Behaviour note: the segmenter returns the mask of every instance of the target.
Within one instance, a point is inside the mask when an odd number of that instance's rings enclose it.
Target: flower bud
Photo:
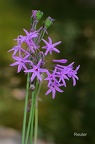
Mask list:
[[[33,24],[33,22],[36,18],[37,10],[32,10],[32,16],[30,18],[30,23]]]
[[[36,18],[38,21],[42,18],[43,14],[43,11],[42,13],[39,9],[39,12],[38,10],[36,14]]]
[[[32,16],[35,20],[36,16],[36,15],[38,11],[36,10],[32,10]]]
[[[53,19],[50,17],[49,17],[45,20],[44,25],[47,29],[51,24],[53,24],[54,19]]]
[[[30,21],[31,25],[34,21],[39,21],[43,15],[43,11],[42,13],[39,9],[39,11],[37,10],[32,10],[32,15],[30,19]]]

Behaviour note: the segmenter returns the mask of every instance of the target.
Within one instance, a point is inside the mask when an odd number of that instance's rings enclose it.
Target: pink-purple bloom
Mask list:
[[[41,81],[42,79],[41,73],[47,72],[47,69],[41,68],[42,59],[41,58],[37,65],[34,65],[32,62],[32,68],[28,70],[23,71],[27,73],[28,73],[28,72],[32,74],[31,77],[31,82],[35,79],[33,78],[37,78],[35,77],[39,78],[37,79]]]
[[[65,63],[69,60],[66,59],[62,59],[58,60],[53,59],[55,60],[51,60],[54,62],[59,63]]]
[[[27,64],[31,63],[30,59],[29,61],[28,59],[29,55],[24,56],[26,57],[18,56],[20,57],[16,56],[13,56],[13,60],[14,59],[17,61],[9,65],[12,66],[18,65],[17,73],[18,71],[18,73],[22,70],[27,70]]]
[[[46,45],[46,46],[41,47],[44,49],[46,49],[45,53],[45,57],[48,53],[52,54],[52,51],[54,51],[58,53],[60,53],[60,52],[55,46],[59,45],[61,42],[62,41],[57,42],[53,44],[51,39],[52,38],[48,37],[49,42],[45,41],[47,40],[42,39]]]
[[[49,88],[45,95],[48,95],[51,91],[52,93],[52,97],[54,100],[56,93],[56,91],[61,92],[62,92],[64,91],[59,88],[59,84],[55,82],[53,82],[47,87]]]
[[[34,22],[32,22],[30,31],[28,33],[28,31],[24,29],[25,35],[19,35],[15,40],[17,43],[18,44],[8,51],[9,52],[13,51],[12,58],[16,61],[9,66],[18,66],[17,70],[18,74],[22,69],[26,75],[26,73],[30,73],[30,85],[33,84],[35,84],[35,81],[38,81],[39,84],[42,80],[48,81],[47,82],[47,87],[48,89],[45,95],[47,95],[50,93],[52,93],[52,98],[54,99],[56,95],[56,92],[63,92],[63,87],[66,87],[66,81],[67,81],[72,78],[73,84],[74,87],[76,85],[76,81],[79,79],[77,75],[77,71],[78,71],[80,66],[77,66],[74,70],[74,62],[68,65],[66,64],[68,60],[66,59],[53,59],[51,62],[53,63],[53,67],[50,69],[48,69],[47,64],[46,56],[50,54],[51,56],[53,51],[54,52],[60,53],[59,49],[57,48],[56,47],[62,42],[60,41],[53,43],[51,38],[48,35],[48,41],[46,41],[43,37],[43,36],[46,32],[49,25],[50,27],[50,23],[51,25],[53,21],[52,17],[51,19],[47,18],[47,19],[44,26],[39,29],[41,30],[36,30],[36,26],[35,26],[38,22],[38,21],[41,17],[41,11],[34,10],[36,11],[32,11],[32,17],[34,21]],[[42,41],[46,44],[43,46],[41,46],[40,43]],[[42,77],[42,75],[44,75],[44,80]],[[35,21],[37,22],[36,24]]]

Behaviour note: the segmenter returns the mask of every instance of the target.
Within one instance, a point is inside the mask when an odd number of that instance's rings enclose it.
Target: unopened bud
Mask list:
[[[39,10],[32,10],[32,15],[30,19],[30,23],[33,23],[35,21],[39,21],[43,15],[43,14],[44,13]]]
[[[38,10],[36,14],[36,18],[38,21],[42,18],[43,14],[43,11],[42,13],[39,9],[39,12]]]
[[[54,19],[53,19],[50,17],[49,17],[45,20],[44,25],[46,28],[50,27],[51,24],[53,24]]]
[[[33,22],[36,18],[36,16],[37,10],[32,10],[32,16],[30,18],[30,23],[33,24]]]
[[[36,18],[36,15],[38,11],[36,10],[32,10],[32,17],[35,18]]]

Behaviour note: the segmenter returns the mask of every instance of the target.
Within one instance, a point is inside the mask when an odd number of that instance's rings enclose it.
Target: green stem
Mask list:
[[[35,119],[34,132],[34,144],[37,144],[37,140],[38,128],[38,97],[41,89],[43,80],[42,81],[42,82],[40,82],[38,90],[36,94],[36,98],[35,107]],[[43,77],[41,78],[43,79]]]
[[[34,118],[34,114],[35,102],[35,92],[34,95],[32,97],[32,102],[30,114],[31,116],[30,121],[31,119],[31,124],[30,127],[31,125],[30,129],[31,127],[30,132],[30,144],[32,144],[33,138],[33,128]]]
[[[35,129],[34,137],[35,141],[35,144],[37,143],[37,137],[38,123],[38,105],[37,107],[38,103],[37,105],[38,101],[37,96],[38,96],[41,88],[42,83],[40,83],[40,86],[36,80],[36,84],[35,91],[32,91],[31,104],[30,113],[28,123],[26,135],[25,144],[29,143],[28,142],[29,137],[30,135],[30,144],[34,143],[33,142],[33,131],[34,117],[34,111],[35,113],[35,127],[34,125]],[[39,85],[39,89],[38,87]]]
[[[23,124],[22,135],[22,144],[24,144],[25,140],[25,133],[26,127],[26,123],[27,109],[28,97],[29,83],[29,72],[27,75],[26,89],[25,103],[24,112]]]
[[[41,34],[40,32],[40,35],[36,41],[36,42],[38,45],[44,36],[45,32],[42,28]]]
[[[35,91],[33,91],[32,94],[32,99],[31,97],[32,101],[30,112],[28,124],[26,136],[26,139],[25,144],[29,143],[28,142],[29,134],[31,125],[31,121],[32,122],[34,118],[33,119],[34,115],[34,107],[35,95]],[[32,131],[32,135],[33,137],[33,133]],[[31,143],[32,144],[32,140]]]
[[[36,82],[35,95],[34,95],[32,103],[32,113],[31,111],[32,114],[31,125],[30,138],[30,143],[32,144],[33,138],[33,129],[34,117],[34,112],[36,99],[36,95],[38,87],[38,82],[36,80]]]
[[[35,122],[34,135],[34,144],[37,144],[37,138],[38,126],[38,99],[36,99],[35,108]]]

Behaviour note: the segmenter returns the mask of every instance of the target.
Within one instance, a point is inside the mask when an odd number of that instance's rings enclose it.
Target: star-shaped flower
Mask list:
[[[26,35],[25,36],[21,35],[16,38],[18,39],[14,39],[18,42],[16,43],[21,46],[24,41],[28,46],[30,50],[34,52],[33,49],[34,47],[34,49],[38,48],[35,43],[34,40],[35,37],[36,39],[38,35],[38,31],[30,32],[32,31],[29,32],[25,29],[23,29]]]
[[[59,45],[61,42],[62,41],[57,42],[53,44],[51,39],[52,38],[48,37],[49,42],[45,41],[47,40],[41,39],[45,42],[46,46],[41,47],[44,49],[46,49],[45,53],[45,57],[48,53],[52,54],[52,51],[54,51],[58,53],[60,53],[60,52],[55,46]]]
[[[76,75],[79,68],[80,68],[80,64],[79,66],[77,66],[75,70],[71,69],[68,73],[69,74],[67,74],[69,78],[72,78],[73,82],[73,86],[77,85],[76,84],[76,80],[78,80],[79,79],[77,75]]]
[[[32,68],[28,70],[23,71],[27,73],[28,72],[32,73],[31,79],[31,83],[33,81],[36,76],[41,82],[42,78],[41,73],[47,72],[46,73],[49,71],[47,69],[41,68],[42,59],[41,58],[37,65],[34,65],[32,62]]]
[[[51,91],[52,93],[52,97],[54,100],[56,93],[56,91],[61,92],[62,92],[64,91],[59,88],[59,84],[56,83],[56,82],[52,82],[54,83],[50,83],[52,84],[47,87],[49,88],[45,95],[48,95]]]
[[[29,55],[27,55],[24,57],[23,58],[20,54],[19,58],[18,56],[12,56],[14,60],[15,59],[17,61],[13,63],[9,66],[13,66],[18,65],[17,73],[19,73],[22,69],[27,70],[27,66],[26,65],[27,63],[31,63],[30,59],[29,61],[28,59]]]
[[[18,51],[20,55],[22,51],[23,52],[29,55],[29,52],[28,52],[22,48],[20,47],[22,46],[18,45],[16,46],[15,46],[7,52],[15,51],[13,52],[13,56],[16,55],[16,54]]]

